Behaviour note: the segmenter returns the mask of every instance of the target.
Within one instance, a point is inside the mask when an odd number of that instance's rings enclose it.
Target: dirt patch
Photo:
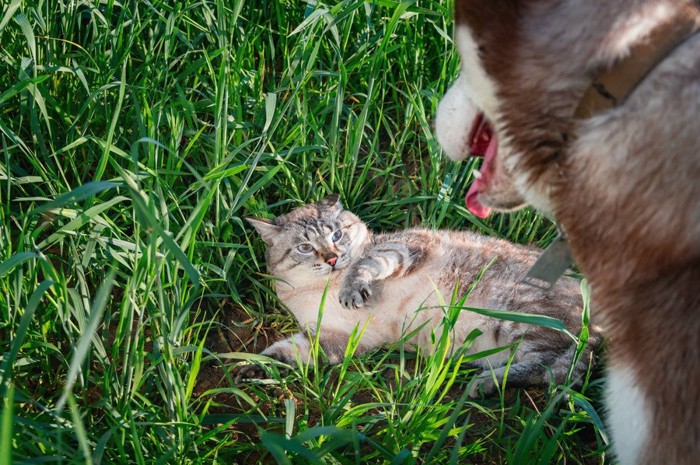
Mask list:
[[[275,329],[264,325],[261,319],[251,317],[245,310],[228,300],[223,300],[221,304],[221,308],[216,316],[217,324],[213,325],[207,335],[204,347],[216,357],[202,364],[193,393],[194,396],[198,397],[213,389],[223,389],[235,387],[234,383],[238,365],[235,353],[259,353],[267,347],[277,341],[284,338],[283,334]],[[239,394],[222,392],[213,395],[214,405],[211,409],[212,413],[243,413]]]
[[[283,334],[271,327],[264,325],[262,319],[251,317],[243,308],[226,299],[220,302],[221,309],[218,313],[217,318],[219,324],[213,327],[207,337],[206,346],[212,353],[246,352],[258,353],[273,343],[283,338]]]

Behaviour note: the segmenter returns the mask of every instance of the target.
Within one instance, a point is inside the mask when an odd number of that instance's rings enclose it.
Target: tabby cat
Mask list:
[[[302,331],[267,348],[262,354],[293,365],[298,356],[302,363],[311,363],[309,338],[319,329],[319,343],[331,363],[339,363],[345,356],[349,337],[355,328],[364,329],[356,353],[397,341],[417,329],[407,343],[431,350],[431,333],[440,334],[445,314],[438,295],[448,302],[456,287],[463,296],[476,281],[464,306],[544,315],[560,319],[574,335],[581,329],[582,303],[579,282],[572,278],[562,278],[548,291],[521,282],[521,278],[538,257],[538,250],[465,231],[413,229],[387,234],[372,234],[356,215],[344,209],[336,194],[319,202],[302,206],[273,220],[248,218],[267,245],[266,260],[269,273],[276,278],[274,285],[281,301],[296,317]],[[564,382],[576,347],[571,337],[552,329],[488,317],[463,309],[450,332],[453,347],[459,347],[474,329],[482,331],[469,349],[470,353],[511,345],[517,348],[506,378],[509,386],[530,386]],[[471,386],[473,397],[480,390],[490,394],[495,388],[494,379],[502,383],[511,351],[504,350],[477,361],[485,370]],[[574,377],[585,372],[592,350],[601,340],[598,329],[592,326],[588,348],[574,370]],[[318,319],[325,294],[325,302],[319,326]]]

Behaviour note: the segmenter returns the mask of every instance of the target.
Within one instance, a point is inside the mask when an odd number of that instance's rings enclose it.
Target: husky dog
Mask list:
[[[684,0],[456,0],[455,42],[462,61],[462,73],[440,103],[436,119],[436,133],[445,151],[452,159],[462,159],[471,154],[484,156],[484,162],[465,198],[468,207],[475,215],[485,217],[491,208],[510,211],[527,203],[554,215],[567,235],[572,255],[592,286],[592,312],[602,318],[603,328],[609,338],[606,402],[613,447],[621,464],[697,464],[700,456],[700,68],[699,2]]]
[[[310,356],[311,340],[317,333],[320,345],[331,363],[342,362],[353,333],[361,334],[355,353],[402,340],[406,334],[411,334],[408,344],[432,351],[432,335],[441,335],[449,310],[444,307],[457,288],[459,296],[468,294],[465,305],[469,307],[505,310],[550,316],[563,322],[574,334],[581,330],[581,295],[578,280],[566,277],[549,290],[531,287],[519,280],[540,254],[538,250],[465,231],[410,229],[388,234],[372,234],[358,217],[342,207],[336,194],[319,202],[302,206],[274,220],[248,218],[267,245],[266,260],[269,273],[274,276],[277,296],[296,318],[303,331],[268,348],[261,353],[289,364],[313,362]],[[508,386],[529,386],[565,383],[577,344],[570,336],[552,329],[493,318],[464,309],[451,314],[457,316],[449,330],[453,350],[459,347],[475,329],[482,332],[470,347],[470,353],[508,346],[515,350],[507,375]],[[490,394],[504,379],[510,351],[503,351],[476,361],[485,369],[472,385],[470,395],[476,396],[480,390]],[[574,367],[573,378],[580,380],[587,370],[593,350],[602,340],[598,328],[591,324],[589,344]]]

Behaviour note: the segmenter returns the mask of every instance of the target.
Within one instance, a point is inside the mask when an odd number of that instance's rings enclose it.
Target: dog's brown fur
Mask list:
[[[590,0],[586,2],[547,0],[456,1],[456,27],[466,26],[479,51],[479,63],[463,63],[464,67],[481,66],[494,85],[498,111],[486,115],[492,122],[501,147],[497,162],[503,168],[496,186],[510,180],[525,201],[553,212],[566,231],[574,257],[589,280],[593,291],[593,311],[602,316],[611,341],[608,357],[610,377],[624,378],[632,398],[639,392],[641,414],[613,404],[617,397],[608,399],[614,447],[623,464],[695,464],[700,454],[700,230],[700,33],[685,41],[652,70],[622,105],[584,120],[573,119],[574,111],[594,75],[626,55],[633,46],[644,39],[654,27],[681,6],[698,6],[698,2],[663,0]],[[499,187],[482,194],[482,202],[498,209]],[[443,140],[451,132],[438,128]],[[628,417],[642,425],[626,424]],[[610,397],[620,385],[610,387]]]

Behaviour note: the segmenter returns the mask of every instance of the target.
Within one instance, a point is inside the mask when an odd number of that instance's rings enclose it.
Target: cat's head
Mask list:
[[[293,278],[293,281],[319,279],[326,279],[329,272],[346,268],[362,251],[369,237],[367,227],[357,216],[343,208],[338,195],[334,194],[318,202],[298,207],[287,214],[271,220],[251,217],[247,219],[255,228],[267,245],[266,259],[269,273],[288,281]]]

